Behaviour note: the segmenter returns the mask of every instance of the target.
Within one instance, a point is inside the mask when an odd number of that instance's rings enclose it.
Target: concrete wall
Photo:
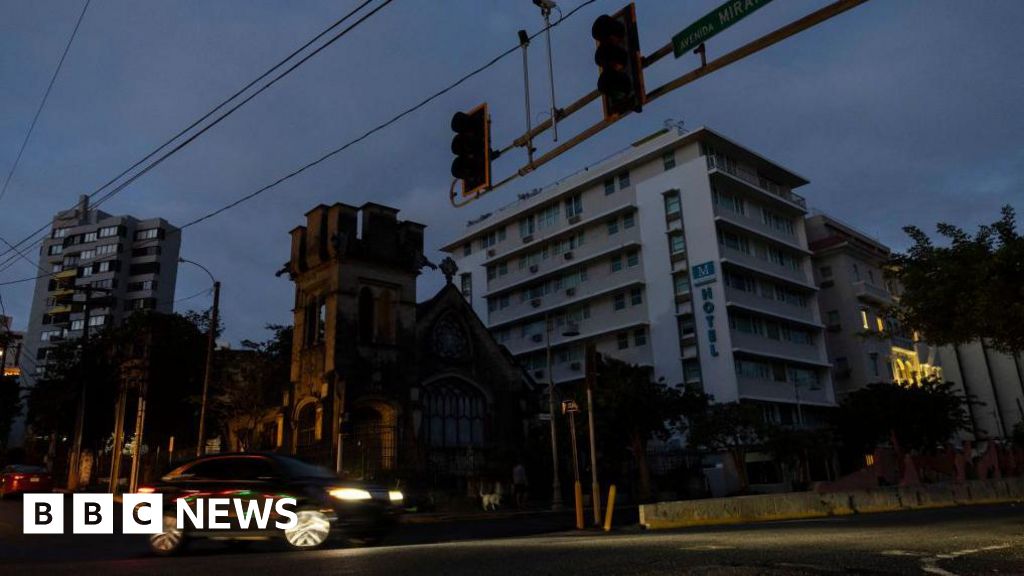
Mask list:
[[[1024,477],[1000,480],[973,481],[962,484],[937,484],[912,487],[894,487],[871,490],[822,494],[807,492],[655,503],[640,506],[640,524],[649,529],[660,529],[813,518],[904,510],[1024,501]]]

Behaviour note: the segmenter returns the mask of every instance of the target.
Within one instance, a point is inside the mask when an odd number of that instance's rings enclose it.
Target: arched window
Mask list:
[[[484,425],[487,409],[486,399],[477,388],[465,382],[455,379],[446,379],[425,386],[421,395],[423,413],[421,433],[428,445],[436,447],[458,447],[483,445],[485,441]]]
[[[296,431],[297,447],[300,449],[312,446],[316,443],[316,421],[317,413],[315,403],[311,402],[300,408],[297,420]]]
[[[358,300],[358,318],[359,340],[362,343],[372,343],[373,341],[375,326],[374,318],[375,308],[374,298],[371,290],[367,287],[362,287],[359,293]]]
[[[376,313],[376,336],[375,341],[379,343],[390,344],[395,344],[395,315],[393,301],[394,299],[391,290],[382,290],[377,300]]]

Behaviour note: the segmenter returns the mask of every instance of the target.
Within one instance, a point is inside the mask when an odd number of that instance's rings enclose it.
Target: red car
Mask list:
[[[52,492],[53,486],[51,474],[44,468],[39,466],[25,465],[8,465],[0,471],[0,498],[15,494],[48,492]]]

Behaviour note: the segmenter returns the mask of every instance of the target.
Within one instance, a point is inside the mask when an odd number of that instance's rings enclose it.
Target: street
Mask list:
[[[568,516],[546,514],[456,522],[404,524],[383,546],[368,548],[342,548],[293,553],[273,543],[256,543],[244,550],[232,550],[219,543],[199,543],[179,558],[150,557],[140,536],[25,536],[20,533],[20,502],[0,502],[0,562],[5,574],[191,574],[199,571],[236,574],[500,574],[897,574],[1024,574],[1024,508],[1011,505],[947,509],[664,532],[645,532],[631,526],[609,533],[564,531]]]

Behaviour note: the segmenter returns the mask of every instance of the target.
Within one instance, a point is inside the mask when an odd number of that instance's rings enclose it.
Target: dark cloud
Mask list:
[[[906,245],[900,227],[950,221],[969,228],[994,219],[1001,204],[1021,205],[1024,156],[1020,141],[1024,120],[1017,109],[1024,91],[1024,52],[1018,40],[1024,4],[1008,0],[985,2],[877,0],[674,93],[532,175],[464,210],[454,210],[446,202],[450,113],[485,100],[491,103],[496,143],[505,143],[523,130],[521,59],[517,53],[399,124],[254,201],[186,232],[182,254],[204,263],[224,279],[224,307],[230,340],[260,336],[263,323],[290,321],[291,284],[272,275],[288,257],[288,232],[315,203],[380,201],[401,207],[404,217],[427,223],[430,252],[459,233],[468,218],[511,201],[515,193],[548,183],[593,162],[660,127],[667,117],[712,126],[808,177],[813,183],[802,191],[812,205],[830,211],[899,248]],[[223,0],[140,3],[124,0],[93,2],[6,199],[0,200],[0,235],[19,239],[83,193],[93,190],[357,3]],[[530,2],[399,0],[108,203],[109,212],[164,217],[179,224],[257,188],[364,131],[516,43],[516,29],[537,30],[541,20]],[[82,4],[69,1],[9,2],[0,21],[0,171],[5,175]],[[621,2],[601,0],[554,31],[558,97],[561,105],[590,90],[595,81],[589,25],[598,14],[616,10]],[[719,2],[637,2],[644,47],[648,52]],[[774,2],[708,44],[711,57],[825,4],[823,0]],[[530,48],[534,112],[544,111],[548,97],[542,42]],[[2,288],[7,309],[22,326],[28,313],[31,285]],[[648,72],[653,86],[695,65],[692,59],[663,61]],[[179,275],[178,297],[201,290],[206,276],[184,267]],[[596,119],[594,108],[562,125],[566,136]],[[21,263],[0,275],[0,282],[33,274],[32,267]],[[496,164],[506,174],[525,160],[516,152]],[[420,283],[424,294],[440,285],[438,274],[425,274]],[[566,12],[577,0],[562,0]],[[198,298],[182,305],[206,305]]]

